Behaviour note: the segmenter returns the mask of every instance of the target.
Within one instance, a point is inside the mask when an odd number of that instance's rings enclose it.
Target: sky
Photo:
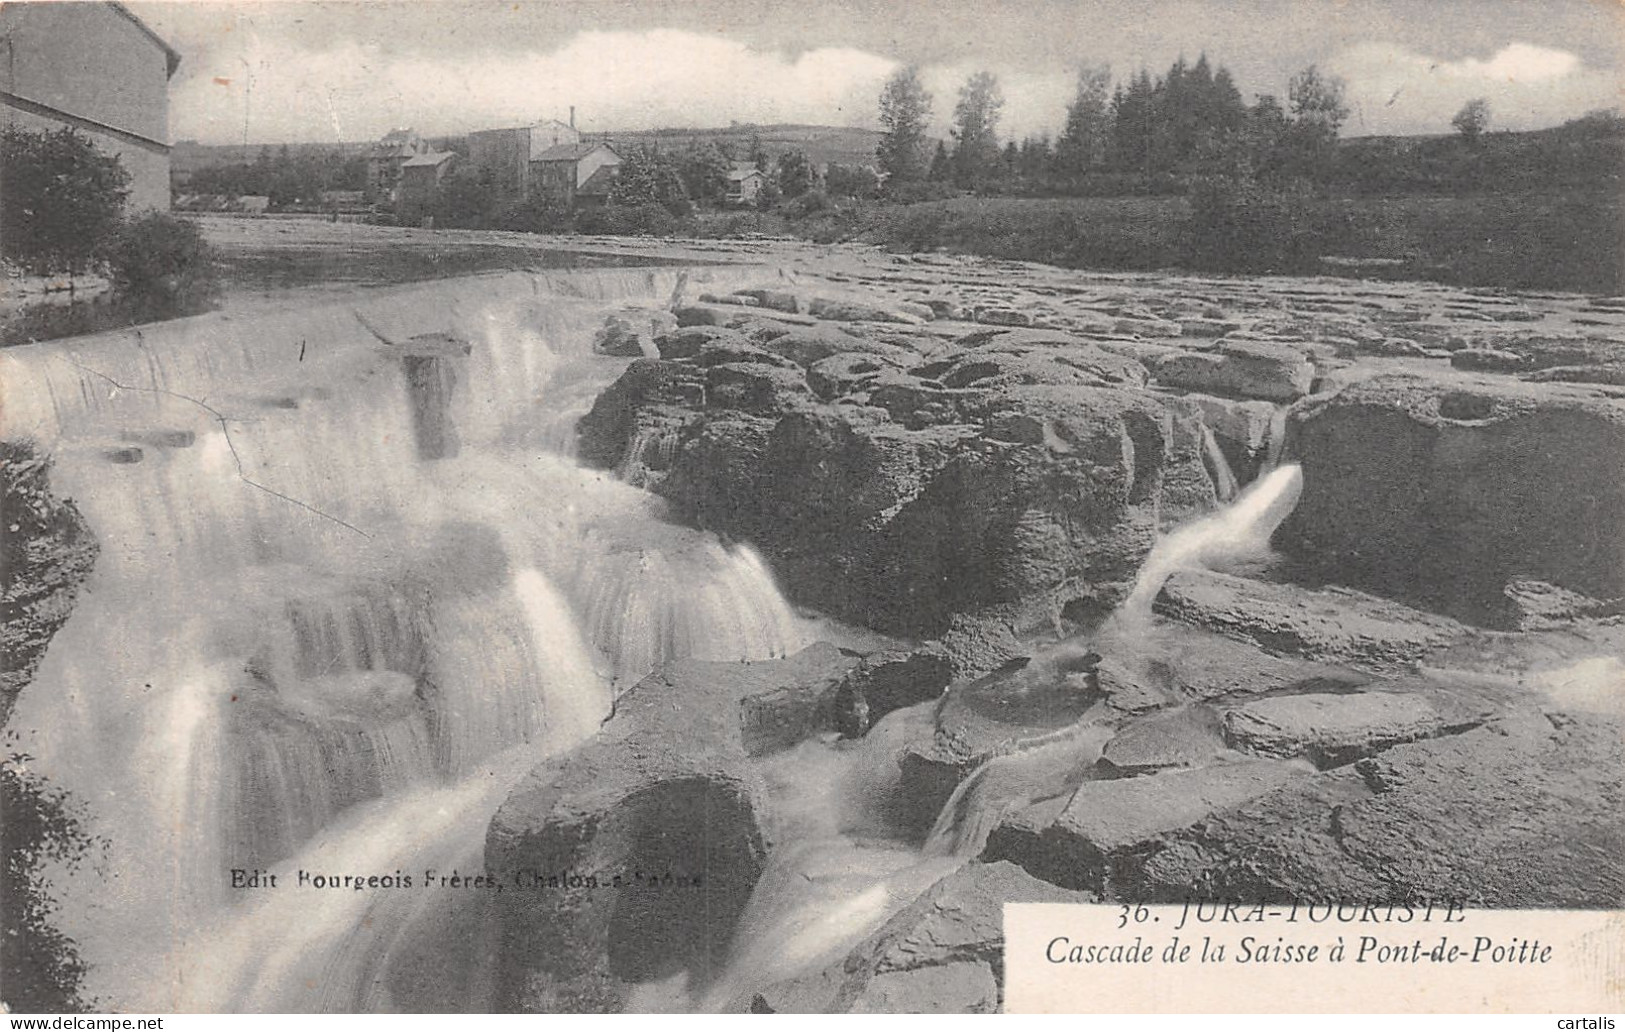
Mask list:
[[[766,0],[398,0],[332,2],[128,3],[184,59],[171,86],[171,136],[210,143],[359,141],[407,126],[431,137],[568,116],[572,106],[586,132],[787,122],[876,128],[876,97],[888,75],[915,63],[934,98],[935,131],[945,131],[959,86],[974,71],[997,74],[1006,100],[1000,130],[1005,139],[1058,131],[1081,64],[1106,65],[1121,79],[1143,66],[1160,73],[1177,57],[1207,56],[1230,69],[1246,100],[1264,92],[1284,96],[1290,75],[1312,63],[1345,79],[1351,115],[1344,135],[1449,132],[1449,118],[1470,98],[1488,99],[1494,128],[1524,129],[1556,124],[1587,111],[1625,105],[1625,0]]]

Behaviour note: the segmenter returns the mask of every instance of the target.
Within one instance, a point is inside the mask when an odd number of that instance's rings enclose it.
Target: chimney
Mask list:
[[[576,127],[575,106],[571,105],[569,109],[569,124],[572,129]]]

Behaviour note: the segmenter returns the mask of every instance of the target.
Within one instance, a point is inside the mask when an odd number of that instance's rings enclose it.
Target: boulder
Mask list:
[[[1190,707],[1180,711],[1130,723],[1107,742],[1102,752],[1100,763],[1103,769],[1119,775],[1149,774],[1166,769],[1210,766],[1226,753],[1226,744],[1210,711],[1200,707]]]
[[[798,295],[790,291],[771,288],[750,288],[736,291],[737,295],[751,298],[762,307],[788,313],[800,313],[804,307]]]
[[[879,383],[882,375],[888,371],[900,371],[903,365],[895,358],[889,355],[860,352],[843,352],[815,361],[808,367],[807,380],[813,391],[822,399],[826,401],[861,392],[865,392]]]
[[[1190,770],[1172,770],[1146,776],[1084,782],[1066,801],[1042,802],[1009,817],[993,832],[982,859],[1014,861],[1035,876],[1062,887],[1099,893],[1103,899],[1136,898],[1123,888],[1137,883],[1144,858],[1192,827],[1306,776],[1303,765],[1277,760],[1249,760]]]
[[[1173,387],[1213,394],[1289,402],[1308,394],[1315,375],[1314,367],[1295,347],[1259,341],[1227,339],[1213,352],[1194,352],[1168,356],[1158,362],[1153,371],[1158,382]]]
[[[1032,326],[1034,321],[1030,313],[1002,305],[980,306],[973,308],[972,317],[975,322],[992,325],[1023,327]]]
[[[867,405],[886,410],[888,420],[876,420],[868,407],[808,407],[790,379],[754,371],[754,378],[773,377],[778,414],[734,398],[695,415],[660,490],[697,522],[762,546],[798,599],[884,631],[927,636],[941,634],[952,614],[1043,597],[1071,580],[1124,580],[1147,549],[1165,501],[1164,485],[1181,484],[1180,511],[1215,504],[1213,489],[1195,449],[1178,449],[1180,426],[1154,397],[1116,387],[1015,384],[988,390],[950,388],[883,368],[865,387]],[[738,412],[775,421],[773,427],[729,425]],[[582,432],[601,422],[591,413]]]
[[[674,313],[679,327],[700,326],[727,326],[730,320],[736,317],[737,313],[726,308],[712,305],[691,305],[677,308]]]
[[[1178,571],[1169,578],[1154,604],[1156,613],[1243,641],[1270,654],[1379,669],[1414,663],[1436,649],[1468,639],[1473,632],[1457,622],[1352,590],[1339,588],[1317,590],[1206,571]]]
[[[1566,384],[1533,384],[1498,378],[1378,376],[1306,405],[1292,414],[1294,446],[1303,468],[1304,488],[1298,507],[1278,532],[1276,543],[1328,578],[1491,626],[1512,626],[1518,617],[1507,605],[1504,587],[1513,580],[1538,580],[1597,599],[1625,597],[1625,541],[1612,516],[1625,506],[1625,400],[1608,396],[1603,388]]]
[[[1173,320],[1152,317],[1148,318],[1125,318],[1117,320],[1113,327],[1115,333],[1143,337],[1164,337],[1169,338],[1183,336],[1185,331],[1181,323]]]
[[[844,354],[866,354],[878,356],[897,366],[905,366],[918,360],[917,355],[902,347],[847,333],[835,327],[819,326],[802,329],[795,329],[764,342],[763,347],[800,365],[807,367],[832,356]]]
[[[512,792],[492,819],[485,845],[486,867],[514,888],[500,896],[500,944],[495,1006],[502,1011],[613,1012],[622,1010],[636,984],[689,970],[703,977],[721,968],[735,925],[764,866],[774,833],[765,784],[748,757],[774,751],[831,726],[835,689],[856,660],[823,643],[784,660],[743,663],[677,662],[650,676],[621,698],[605,729],[585,746],[541,763]]]
[[[911,650],[891,649],[866,657],[841,683],[836,701],[838,725],[843,734],[854,737],[863,734],[873,723],[894,710],[938,698],[954,679],[954,664],[948,650],[938,642]]]
[[[1174,835],[1122,887],[1128,899],[1203,899],[1287,904],[1306,899],[1423,905],[1438,902],[1502,908],[1589,908],[1617,906],[1625,891],[1625,730],[1617,720],[1590,718],[1582,721],[1533,717],[1509,720],[1459,735],[1403,744],[1352,765],[1301,779]]]
[[[1033,347],[1026,345],[998,344],[984,347],[948,360],[919,367],[914,372],[951,388],[991,389],[1025,384],[1082,385],[1099,386],[1117,384],[1143,386],[1149,378],[1145,368],[1133,359],[1114,354],[1085,343]]]
[[[773,985],[755,993],[749,1009],[758,1013],[992,1013],[1002,1008],[1004,971],[1003,909],[1006,903],[1093,903],[1091,894],[1064,890],[1036,879],[1010,862],[971,863],[940,880],[839,961],[819,971]]]
[[[598,353],[619,357],[661,357],[655,342],[656,338],[676,328],[676,318],[667,312],[648,312],[628,311],[610,315],[594,337],[593,348]]]
[[[1225,459],[1241,483],[1249,482],[1257,476],[1275,449],[1282,447],[1285,433],[1285,418],[1282,410],[1270,402],[1234,400],[1196,393],[1184,394],[1169,406],[1175,410],[1192,412],[1212,433]]]
[[[1364,691],[1344,694],[1321,693],[1271,697],[1250,702],[1228,712],[1224,720],[1224,739],[1236,748],[1259,755],[1286,758],[1304,757],[1323,769],[1347,764],[1401,743],[1453,733],[1481,724],[1489,714],[1485,709],[1470,707],[1450,696],[1412,692]]]
[[[853,299],[835,299],[823,297],[813,297],[807,304],[807,313],[819,319],[844,322],[871,322],[917,324],[926,321],[921,316],[904,312],[895,308]]]

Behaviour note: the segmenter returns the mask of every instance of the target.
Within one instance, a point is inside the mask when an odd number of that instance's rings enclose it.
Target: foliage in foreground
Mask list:
[[[116,157],[102,153],[88,137],[67,126],[55,132],[37,132],[10,125],[0,132],[0,256],[31,274],[83,273],[97,263],[119,224],[131,177]]]
[[[221,287],[213,251],[195,223],[154,211],[125,224],[116,235],[108,257],[109,268],[116,292],[151,317],[160,318],[200,313],[209,309],[220,299]]]

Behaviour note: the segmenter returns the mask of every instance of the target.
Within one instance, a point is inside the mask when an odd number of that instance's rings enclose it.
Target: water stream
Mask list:
[[[121,333],[8,349],[0,358],[8,434],[30,437],[55,458],[54,486],[77,502],[103,547],[95,572],[11,718],[36,771],[83,802],[107,853],[93,868],[51,874],[62,927],[88,962],[87,993],[112,1009],[333,1011],[488,1007],[488,902],[477,894],[300,886],[298,876],[481,870],[484,829],[512,783],[541,759],[585,741],[608,714],[613,693],[671,657],[765,658],[795,651],[815,638],[813,626],[793,613],[757,555],[669,522],[658,498],[572,462],[571,420],[626,364],[591,352],[591,335],[612,309],[665,305],[679,275],[673,270],[597,270],[593,272],[485,277],[370,295],[363,310],[338,303],[241,317],[219,314]],[[232,886],[240,882],[279,878],[277,891]]]

